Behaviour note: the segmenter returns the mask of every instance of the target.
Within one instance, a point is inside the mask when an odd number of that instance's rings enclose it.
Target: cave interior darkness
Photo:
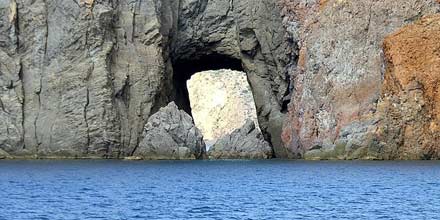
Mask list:
[[[204,71],[212,70],[227,69],[235,70],[244,72],[241,61],[238,59],[232,58],[228,56],[216,54],[212,54],[210,55],[206,55],[192,59],[184,59],[173,62],[173,86],[175,90],[175,96],[174,100],[177,106],[192,116],[190,104],[189,95],[187,87],[187,80],[189,80],[193,74]]]

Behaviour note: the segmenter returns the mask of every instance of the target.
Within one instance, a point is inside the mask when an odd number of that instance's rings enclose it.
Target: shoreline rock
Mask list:
[[[175,0],[117,1],[64,1],[5,1],[0,1],[0,134],[0,148],[14,158],[122,158],[131,156],[139,146],[144,126],[151,115],[180,94],[174,77],[183,75],[177,63],[199,66],[201,58],[214,55],[236,60],[246,73],[254,96],[260,128],[266,140],[270,140],[277,158],[303,158],[308,151],[321,147],[324,154],[345,144],[345,153],[360,157],[387,159],[440,159],[438,76],[438,28],[426,20],[425,16],[438,16],[440,9],[439,0],[351,1],[327,0],[215,0]],[[181,148],[176,151],[177,157],[185,157],[189,149]],[[279,143],[282,129],[283,146]]]
[[[162,108],[156,113],[149,118],[144,128],[143,139],[140,143],[139,146],[132,155],[134,158],[138,158],[152,160],[181,159],[203,159],[206,155],[206,150],[202,135],[198,128],[194,124],[191,116],[182,110],[179,110],[177,106],[173,101],[166,106]]]
[[[251,120],[247,120],[244,125],[240,128],[235,130],[231,133],[221,138],[209,149],[208,154],[209,159],[269,159],[273,157],[273,151],[271,147],[268,142],[264,140],[262,133],[256,127],[255,123]]]
[[[10,155],[5,151],[1,149],[0,150],[0,159],[6,159],[10,158]]]

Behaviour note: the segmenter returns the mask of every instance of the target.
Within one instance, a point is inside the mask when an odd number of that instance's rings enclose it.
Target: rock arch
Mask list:
[[[34,157],[119,157],[130,156],[141,140],[144,126],[150,116],[169,102],[178,99],[173,79],[179,78],[179,63],[190,61],[194,63],[204,57],[220,56],[226,58],[228,64],[239,62],[247,74],[255,97],[260,125],[266,137],[275,146],[280,146],[279,137],[283,120],[282,105],[288,92],[289,80],[286,67],[295,56],[291,54],[290,46],[283,27],[279,8],[274,0],[156,0],[82,1],[80,5],[75,1],[31,1],[15,0],[0,2],[0,18],[4,23],[0,37],[7,43],[0,45],[0,68],[3,74],[0,78],[0,118],[3,123],[0,135],[0,148],[13,156]]]
[[[227,68],[246,72],[250,83],[256,104],[259,122],[266,139],[274,146],[276,156],[281,157],[285,156],[280,139],[281,129],[284,119],[283,104],[287,99],[289,80],[287,73],[287,67],[294,57],[290,53],[291,46],[288,42],[286,33],[281,21],[280,10],[274,1],[259,1],[251,0],[231,1],[225,0],[209,1],[205,0],[199,1],[182,0],[180,6],[178,20],[170,42],[170,57],[173,67],[173,81],[174,101],[188,110],[185,98],[185,91],[181,91],[183,81],[199,70]]]

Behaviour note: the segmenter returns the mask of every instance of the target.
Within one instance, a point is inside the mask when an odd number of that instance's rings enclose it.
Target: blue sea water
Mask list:
[[[440,219],[440,162],[431,161],[401,162],[324,161],[320,162],[271,160],[266,161],[108,161],[0,161],[0,220],[51,219]]]

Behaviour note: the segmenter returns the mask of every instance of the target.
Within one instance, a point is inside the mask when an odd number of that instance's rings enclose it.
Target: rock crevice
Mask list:
[[[130,156],[138,146],[142,139],[143,128],[149,117],[172,100],[177,101],[173,75],[179,74],[178,70],[173,70],[173,63],[187,59],[193,59],[214,54],[218,54],[238,60],[245,66],[259,98],[258,107],[274,114],[279,110],[279,93],[284,93],[285,82],[283,65],[289,61],[287,54],[288,45],[283,38],[284,34],[278,9],[272,1],[237,0],[195,1],[188,0],[102,1],[77,0],[73,1],[44,1],[2,0],[0,4],[1,31],[0,36],[0,97],[2,101],[0,137],[0,148],[17,157],[112,157]],[[259,117],[267,135],[271,134],[266,117]],[[243,51],[255,50],[253,57],[248,57]]]
[[[311,150],[313,158],[317,158],[322,151],[325,157],[350,158],[351,153],[359,157],[367,152],[367,158],[392,159],[438,158],[438,81],[436,77],[438,36],[436,17],[440,12],[439,0],[351,1],[329,0],[135,0],[102,0],[48,1],[0,0],[0,148],[13,157],[113,158],[131,156],[142,140],[144,126],[151,115],[173,100],[181,107],[182,95],[180,88],[192,73],[186,73],[180,68],[182,63],[198,64],[207,59],[211,65],[220,57],[224,69],[226,63],[246,72],[256,104],[259,125],[266,140],[272,144],[275,157],[302,158]],[[408,39],[420,39],[416,43]]]
[[[375,133],[378,128],[378,103],[381,96],[383,77],[385,73],[385,66],[382,43],[387,36],[402,27],[423,16],[438,13],[440,9],[440,5],[435,0],[369,1],[346,1],[330,0],[326,1],[292,0],[281,1],[285,17],[284,22],[289,32],[298,43],[299,49],[298,65],[291,70],[292,82],[292,98],[289,108],[289,113],[283,129],[283,138],[289,157],[293,158],[302,157],[310,150],[315,150],[313,157],[317,157],[316,148],[322,148],[322,152],[333,151],[341,146],[345,146],[345,152],[354,152],[358,147],[375,148],[383,148],[375,137]],[[383,155],[379,154],[373,156],[381,159]],[[397,153],[392,157],[400,157]]]
[[[170,102],[167,106],[162,108],[156,113],[151,116],[145,126],[143,134],[143,139],[139,146],[134,151],[133,158],[150,159],[201,159],[206,157],[205,143],[203,141],[203,137],[199,129],[194,124],[191,117],[183,111],[178,109],[174,102]]]

